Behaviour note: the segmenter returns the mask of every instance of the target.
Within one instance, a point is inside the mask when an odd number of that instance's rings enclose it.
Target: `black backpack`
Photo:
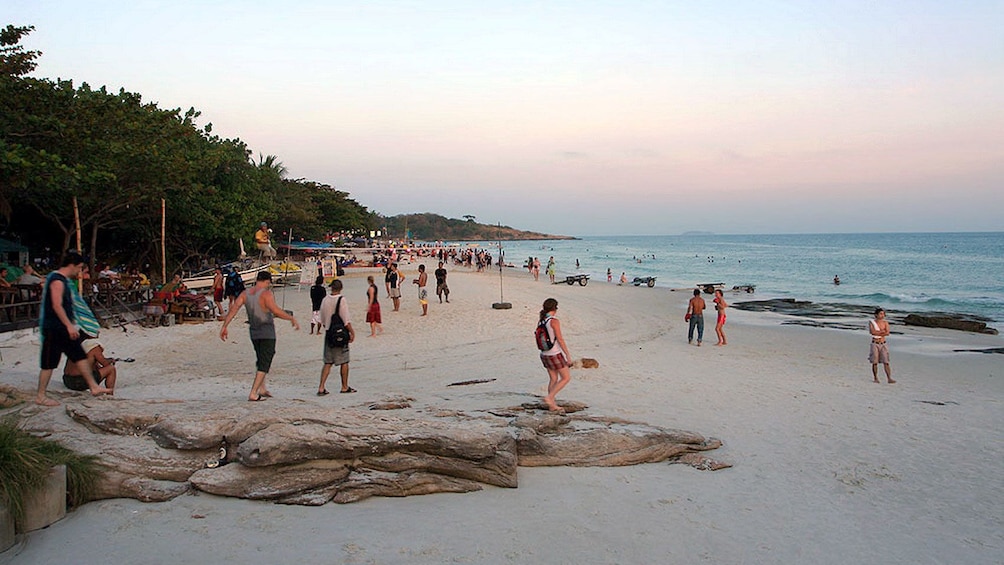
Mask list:
[[[350,335],[348,330],[339,314],[339,308],[342,297],[339,296],[336,302],[336,306],[330,320],[325,334],[325,338],[328,346],[334,348],[344,348],[349,345]]]

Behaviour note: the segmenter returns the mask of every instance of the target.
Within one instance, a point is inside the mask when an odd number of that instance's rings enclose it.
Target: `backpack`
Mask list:
[[[350,338],[349,332],[339,314],[339,308],[342,297],[340,295],[336,301],[336,305],[325,333],[325,339],[328,346],[334,348],[343,348],[348,347]]]
[[[540,351],[548,351],[554,347],[554,341],[551,335],[551,330],[548,323],[551,317],[547,317],[543,321],[539,322],[534,333],[535,342]]]

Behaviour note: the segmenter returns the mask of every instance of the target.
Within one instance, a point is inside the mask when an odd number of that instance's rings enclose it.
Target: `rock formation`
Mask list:
[[[17,410],[29,432],[50,435],[77,452],[98,455],[104,472],[97,498],[127,497],[145,501],[166,501],[193,488],[218,495],[305,505],[352,502],[372,496],[395,496],[480,490],[483,485],[516,488],[518,466],[617,466],[670,460],[684,462],[700,469],[716,469],[729,465],[705,458],[700,452],[718,448],[722,442],[685,431],[663,429],[640,423],[582,414],[585,405],[562,401],[566,415],[549,414],[540,403],[469,413],[431,408],[413,409],[401,398],[363,408],[327,407],[297,400],[250,403],[239,401],[152,401],[76,396],[64,398],[64,408],[43,409],[27,402],[6,411]],[[220,444],[224,437],[228,445],[226,461],[218,462]]]

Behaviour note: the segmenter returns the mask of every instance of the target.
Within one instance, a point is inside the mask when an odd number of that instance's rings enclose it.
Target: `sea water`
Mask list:
[[[700,283],[723,283],[726,289],[739,285],[756,285],[756,292],[748,298],[792,298],[820,303],[840,303],[880,307],[907,312],[948,312],[981,315],[999,324],[1004,322],[1004,232],[982,233],[897,233],[863,234],[615,236],[584,237],[576,240],[502,241],[506,261],[521,267],[530,256],[540,258],[543,278],[548,258],[553,255],[559,275],[588,273],[592,284],[606,284],[607,269],[611,270],[614,284],[624,272],[630,282],[635,277],[656,276],[658,287],[691,288]],[[839,276],[841,285],[834,285],[834,276]]]

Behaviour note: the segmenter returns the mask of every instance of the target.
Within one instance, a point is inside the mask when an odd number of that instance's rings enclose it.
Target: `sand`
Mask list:
[[[585,287],[535,282],[522,271],[508,271],[502,291],[512,310],[492,310],[500,295],[498,273],[470,273],[455,267],[450,273],[451,303],[440,305],[431,290],[430,316],[421,317],[415,286],[405,285],[401,311],[395,314],[381,291],[385,335],[371,339],[364,318],[365,272],[351,271],[344,281],[358,340],[352,345],[351,384],[359,393],[316,398],[322,338],[309,335],[309,299],[306,289],[288,291],[284,300],[303,326],[299,332],[279,322],[278,351],[270,378],[274,400],[358,406],[401,394],[415,398],[415,404],[465,410],[494,406],[543,392],[546,380],[530,335],[542,300],[553,295],[573,357],[597,358],[601,368],[573,370],[573,381],[558,397],[587,403],[591,413],[614,415],[721,438],[725,446],[709,455],[735,464],[731,469],[705,473],[682,465],[654,464],[616,468],[520,468],[520,488],[405,498],[374,498],[356,504],[294,507],[190,494],[162,504],[110,499],[90,503],[0,555],[0,563],[423,563],[1004,563],[1004,364],[1000,355],[951,352],[955,348],[1001,347],[1001,337],[895,327],[890,343],[896,385],[873,384],[867,360],[868,335],[862,331],[780,326],[778,316],[730,310],[727,347],[714,347],[713,317],[708,316],[704,347],[687,346],[683,315],[688,294],[665,289],[614,285],[595,280]],[[234,322],[227,344],[217,338],[218,322],[170,328],[105,330],[102,336],[110,355],[137,359],[121,366],[117,395],[126,398],[243,398],[250,388],[254,354],[242,325]],[[30,390],[36,382],[37,340],[29,334],[3,342],[2,381]],[[449,382],[491,378],[494,382],[448,389]],[[417,263],[403,269],[409,282],[416,274]],[[62,384],[49,385],[54,397]],[[338,387],[335,373],[327,388]]]

